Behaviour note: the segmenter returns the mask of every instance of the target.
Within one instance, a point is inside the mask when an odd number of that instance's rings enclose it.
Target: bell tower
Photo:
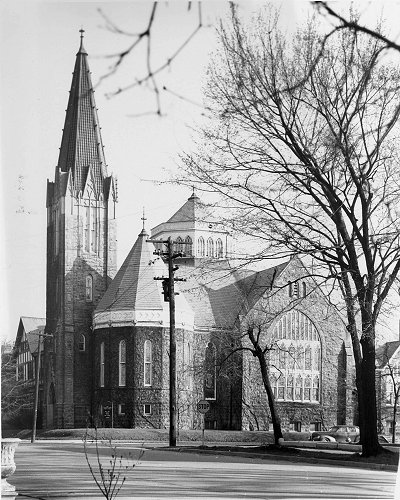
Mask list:
[[[91,329],[93,312],[116,272],[116,229],[115,210],[117,199],[116,181],[107,171],[86,50],[83,45],[84,30],[80,30],[80,44],[75,63],[58,161],[53,182],[47,181],[47,272],[46,305],[46,333],[53,337],[46,337],[44,349],[44,373],[42,406],[44,427],[72,428],[86,425],[87,418],[91,415],[92,373],[92,338]]]

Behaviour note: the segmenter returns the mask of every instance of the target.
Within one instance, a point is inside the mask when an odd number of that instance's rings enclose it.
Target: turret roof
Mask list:
[[[83,45],[83,30],[81,30],[81,42],[76,58],[64,127],[58,163],[59,172],[72,172],[75,192],[83,191],[90,168],[94,176],[95,189],[100,193],[103,188],[103,181],[107,174],[103,148],[94,95],[87,58],[87,53]]]
[[[152,242],[147,241],[149,237],[144,228],[139,235],[135,243],[115,277],[97,307],[96,312],[131,310],[163,310],[163,301],[161,291],[161,283],[153,278],[169,275],[166,266],[159,257],[158,260],[154,254],[155,247]]]
[[[199,219],[199,216],[204,217],[204,207],[199,198],[194,192],[184,204],[167,222],[169,223],[194,221]]]

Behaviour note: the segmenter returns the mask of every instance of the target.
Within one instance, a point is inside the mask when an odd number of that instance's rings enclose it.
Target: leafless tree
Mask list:
[[[144,114],[155,114],[159,116],[163,115],[162,109],[161,94],[166,93],[182,100],[193,102],[187,97],[179,95],[160,81],[161,74],[172,67],[174,62],[196,36],[201,29],[207,26],[203,22],[201,2],[182,2],[182,9],[186,9],[188,13],[188,22],[193,22],[193,30],[185,37],[178,38],[175,49],[170,52],[165,51],[161,60],[157,60],[154,54],[155,39],[157,35],[157,24],[160,17],[160,8],[168,8],[168,4],[160,6],[160,2],[154,1],[149,7],[149,13],[142,30],[134,33],[124,29],[114,23],[110,16],[103,9],[98,10],[104,21],[103,28],[112,33],[129,41],[123,50],[113,54],[109,54],[105,56],[111,63],[107,72],[102,75],[97,85],[115,75],[121,67],[129,61],[133,55],[143,48],[145,68],[141,74],[136,74],[125,86],[119,86],[106,94],[109,99],[135,88],[145,87],[154,94],[155,110]],[[195,16],[191,15],[191,11],[195,11]]]
[[[188,182],[220,195],[226,212],[230,208],[229,222],[236,230],[259,239],[259,258],[293,255],[311,257],[319,274],[341,292],[346,309],[348,330],[351,337],[355,362],[361,438],[364,456],[380,453],[376,425],[377,420],[375,376],[375,328],[384,303],[400,269],[399,209],[398,205],[400,176],[398,165],[398,68],[381,61],[382,41],[343,29],[326,39],[321,53],[321,36],[315,21],[308,22],[289,39],[279,31],[277,16],[269,11],[250,27],[244,27],[233,7],[231,23],[220,27],[220,58],[211,65],[207,96],[216,120],[203,130],[203,141],[197,152],[184,157]]]
[[[2,421],[18,427],[26,425],[30,420],[32,416],[33,406],[33,396],[34,392],[32,382],[23,380],[21,377],[17,381],[16,372],[16,357],[11,345],[2,344],[1,349],[1,399]]]

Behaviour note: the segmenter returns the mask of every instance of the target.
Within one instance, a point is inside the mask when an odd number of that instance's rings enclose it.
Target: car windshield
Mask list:
[[[336,432],[341,428],[338,426],[334,426],[330,428],[329,431],[332,432]]]

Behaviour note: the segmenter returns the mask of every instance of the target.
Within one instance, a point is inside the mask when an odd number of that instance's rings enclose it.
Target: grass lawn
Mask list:
[[[261,454],[265,456],[272,455],[299,460],[303,459],[316,462],[322,458],[325,459],[345,461],[351,463],[357,462],[367,465],[368,463],[397,466],[399,455],[396,449],[384,449],[381,454],[376,457],[364,458],[359,453],[321,451],[313,449],[283,448],[274,445],[273,433],[266,431],[228,431],[206,430],[204,434],[205,449],[209,451],[222,451],[228,453],[235,453],[240,452]],[[169,439],[169,429],[145,429],[99,428],[97,432],[97,438],[103,440],[110,440],[118,446],[118,441],[164,442],[168,445]],[[95,431],[91,429],[55,429],[42,432],[38,431],[37,440],[56,439],[83,439],[87,431],[89,439],[95,437]],[[200,448],[202,444],[202,430],[180,430],[177,445],[190,443]],[[309,433],[289,432],[284,434],[285,441],[309,440]],[[26,430],[18,433],[17,437],[29,439],[32,431]]]

